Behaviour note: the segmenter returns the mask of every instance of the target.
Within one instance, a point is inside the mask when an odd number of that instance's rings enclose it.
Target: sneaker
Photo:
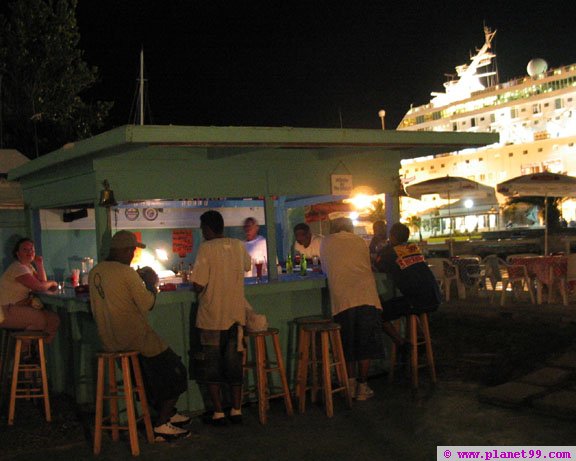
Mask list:
[[[175,426],[169,422],[155,427],[154,428],[155,442],[173,441],[178,439],[187,438],[191,435],[190,431],[180,428]]]
[[[178,413],[176,413],[170,417],[169,423],[177,427],[181,427],[185,426],[189,424],[191,420],[191,418],[185,415]]]
[[[356,398],[357,390],[357,379],[355,378],[350,378],[348,379],[350,394],[351,398],[354,399]]]
[[[356,400],[357,400],[361,401],[366,400],[374,396],[374,391],[369,387],[367,383],[357,383],[357,385]]]

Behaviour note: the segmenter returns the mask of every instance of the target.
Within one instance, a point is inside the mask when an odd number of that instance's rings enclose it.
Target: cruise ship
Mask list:
[[[549,69],[545,59],[535,58],[527,64],[527,75],[499,84],[492,44],[496,31],[484,27],[484,45],[470,58],[470,62],[456,67],[456,74],[444,84],[444,91],[432,93],[430,103],[410,108],[400,123],[397,130],[492,132],[500,133],[499,143],[481,148],[403,161],[400,174],[404,186],[447,175],[464,177],[491,186],[520,175],[547,170],[576,176],[576,64]],[[438,196],[430,195],[418,200],[402,197],[401,212],[404,219],[419,215],[422,221],[422,231],[425,237],[444,234],[449,225],[458,233],[492,230],[504,226],[501,210],[505,199],[498,196],[475,203],[465,199],[449,204]],[[576,222],[576,207],[573,200],[562,204],[562,212],[565,220]],[[542,223],[527,220],[525,224],[537,227]]]

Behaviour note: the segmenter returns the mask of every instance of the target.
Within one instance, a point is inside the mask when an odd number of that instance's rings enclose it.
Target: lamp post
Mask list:
[[[386,111],[382,109],[380,111],[379,109],[378,116],[379,116],[381,120],[382,130],[385,130],[385,119]]]

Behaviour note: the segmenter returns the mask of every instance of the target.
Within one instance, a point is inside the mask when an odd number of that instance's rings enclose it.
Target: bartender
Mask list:
[[[320,246],[323,237],[321,235],[313,234],[312,233],[309,226],[305,223],[298,223],[294,228],[294,235],[295,239],[294,246],[294,251],[304,256],[308,259],[311,259],[320,255]]]
[[[266,240],[263,236],[259,235],[259,225],[257,220],[253,217],[249,217],[244,220],[243,228],[245,235],[245,240],[244,242],[245,248],[249,255],[252,261],[254,267],[254,262],[259,260],[262,261],[267,261],[267,247]],[[253,276],[252,269],[245,272],[245,276]]]

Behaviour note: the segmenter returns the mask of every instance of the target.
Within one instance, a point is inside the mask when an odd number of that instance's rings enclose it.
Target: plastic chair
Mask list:
[[[532,281],[525,266],[521,264],[509,264],[501,260],[500,259],[499,265],[502,281],[501,306],[505,305],[505,300],[508,284],[510,284],[515,295],[518,294],[518,287],[522,292],[525,288],[528,292],[532,303],[535,303]]]
[[[465,287],[460,278],[459,268],[452,263],[448,258],[428,258],[426,261],[438,282],[439,282],[440,287],[444,292],[446,301],[450,302],[450,290],[453,282],[456,284],[458,295],[460,299],[465,299],[466,295],[465,291]]]
[[[564,306],[568,306],[568,298],[569,286],[570,282],[576,281],[576,254],[571,254],[567,256],[567,272],[565,277],[560,280],[560,290]]]

